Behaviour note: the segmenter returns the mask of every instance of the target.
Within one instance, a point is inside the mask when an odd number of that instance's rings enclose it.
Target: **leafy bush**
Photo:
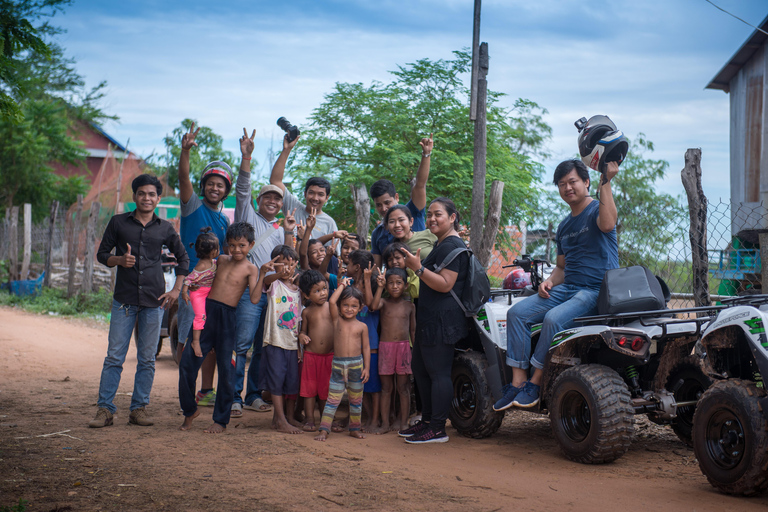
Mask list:
[[[104,317],[111,309],[112,294],[107,290],[102,289],[94,293],[80,294],[73,299],[67,299],[65,290],[50,288],[42,288],[40,295],[20,297],[12,294],[5,290],[0,293],[0,305],[19,307],[28,311],[41,314],[52,313],[68,316],[91,316]]]

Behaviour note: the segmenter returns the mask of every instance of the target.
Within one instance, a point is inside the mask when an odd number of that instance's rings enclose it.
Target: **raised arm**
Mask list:
[[[431,155],[434,145],[431,132],[429,138],[423,138],[419,143],[422,148],[422,158],[417,173],[415,182],[411,192],[411,200],[416,207],[420,210],[425,209],[427,196],[426,191],[426,186],[430,170]]]
[[[283,140],[283,149],[276,160],[271,172],[270,179],[270,183],[279,187],[283,190],[285,190],[285,186],[283,182],[284,178],[285,168],[290,152],[296,144],[300,137],[298,137],[291,142],[288,141],[288,134],[286,134]]]
[[[600,230],[605,233],[610,232],[616,225],[618,216],[616,206],[613,198],[611,186],[611,181],[618,173],[618,162],[607,162],[606,183],[600,183],[599,188],[599,198],[600,200],[597,224]]]
[[[338,319],[338,308],[337,304],[342,291],[346,286],[349,286],[349,278],[343,278],[338,284],[337,288],[331,296],[329,300],[329,308],[331,315],[332,321],[335,323]]]
[[[363,269],[364,292],[365,294],[365,302],[368,307],[371,308],[373,301],[373,296],[371,280],[373,273],[374,268],[372,262],[367,269]]]
[[[253,304],[256,304],[260,301],[267,272],[274,271],[274,263],[277,258],[275,258],[262,265],[261,269],[254,267],[249,275],[249,291],[250,299]]]
[[[250,170],[251,156],[254,146],[255,129],[251,137],[247,137],[247,131],[243,127],[243,137],[240,138],[241,158],[240,168],[235,186],[236,204],[234,217],[236,222],[246,222],[255,225],[256,215],[253,205],[251,186],[251,174]]]
[[[308,256],[308,249],[309,241],[311,238],[311,234],[316,224],[316,220],[315,209],[313,208],[311,213],[307,217],[299,248],[300,264],[300,268],[305,270],[309,269]]]
[[[386,279],[385,274],[381,273],[377,276],[377,290],[373,298],[370,308],[375,311],[380,309],[382,305],[382,295],[384,288],[386,284]],[[366,282],[366,287],[370,289],[370,284]]]
[[[200,128],[195,129],[195,123],[193,122],[189,131],[182,136],[181,145],[181,151],[178,170],[178,174],[180,195],[180,199],[182,203],[187,203],[195,192],[190,179],[190,151],[193,146],[199,146],[195,140]]]

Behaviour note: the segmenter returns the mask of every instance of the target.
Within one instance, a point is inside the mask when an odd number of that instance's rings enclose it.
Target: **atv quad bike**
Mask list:
[[[700,341],[696,346],[696,353],[703,357],[709,373],[715,383],[702,395],[693,419],[693,448],[702,471],[712,485],[724,493],[742,495],[756,495],[768,489],[768,398],[765,387],[765,380],[768,375],[768,341],[765,330],[768,320],[768,295],[753,295],[721,301],[727,308],[722,310],[704,331]]]
[[[634,414],[645,414],[654,422],[671,425],[681,439],[690,443],[694,409],[699,397],[711,383],[697,359],[689,355],[711,317],[675,318],[673,314],[708,314],[711,308],[692,308],[683,310],[638,311],[579,318],[580,326],[563,331],[554,336],[546,358],[539,404],[528,411],[550,414],[552,431],[566,458],[583,463],[600,463],[615,460],[627,452],[634,430]],[[454,397],[450,414],[451,424],[463,435],[480,438],[497,432],[505,413],[493,411],[492,404],[503,395],[502,387],[511,381],[511,369],[506,364],[506,315],[509,308],[525,297],[506,290],[492,292],[492,299],[473,319],[474,328],[468,337],[457,344],[453,370]],[[542,281],[538,268],[546,262],[523,256],[515,265],[532,268],[532,281],[536,287]],[[539,341],[540,324],[532,329],[532,350]]]

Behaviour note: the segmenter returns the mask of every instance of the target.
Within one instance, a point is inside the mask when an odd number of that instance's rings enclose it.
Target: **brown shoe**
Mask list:
[[[131,411],[129,417],[129,424],[133,424],[143,426],[152,426],[154,423],[149,418],[144,407],[140,407]]]
[[[108,409],[104,408],[99,408],[95,417],[92,421],[89,422],[88,426],[92,428],[100,428],[113,425],[113,415]]]

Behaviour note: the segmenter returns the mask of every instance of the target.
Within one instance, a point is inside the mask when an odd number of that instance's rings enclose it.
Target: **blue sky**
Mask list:
[[[420,58],[451,58],[451,51],[471,46],[473,0],[374,1],[296,0],[291,2],[239,1],[216,4],[195,0],[179,3],[147,1],[111,2],[85,0],[76,2],[52,21],[68,31],[58,38],[91,86],[105,79],[109,84],[105,110],[120,116],[120,123],[107,123],[106,130],[141,156],[163,151],[162,138],[187,117],[195,118],[225,137],[225,148],[239,154],[238,140],[243,128],[256,129],[258,141],[254,157],[263,164],[272,139],[277,149],[282,135],[274,120],[283,115],[300,127],[336,82],[390,81],[389,71]],[[703,88],[754,30],[702,0],[646,0],[637,2],[552,0],[485,0],[480,40],[488,42],[490,55],[489,88],[506,93],[509,107],[519,97],[533,100],[550,112],[544,119],[554,128],[547,169],[576,153],[576,118],[607,113],[630,138],[642,131],[656,146],[653,156],[670,162],[668,177],[657,188],[676,195],[684,193],[679,176],[686,148],[701,147],[704,189],[711,201],[729,197],[728,156],[728,95]],[[757,26],[768,13],[766,0],[713,0],[722,7]]]

